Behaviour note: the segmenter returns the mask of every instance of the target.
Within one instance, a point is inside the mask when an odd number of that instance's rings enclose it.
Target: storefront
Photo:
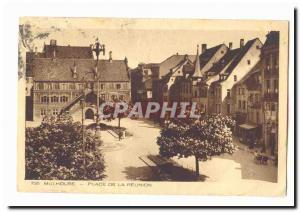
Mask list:
[[[238,130],[239,140],[240,142],[247,145],[251,148],[252,148],[259,145],[260,144],[261,132],[261,126],[247,123],[246,123],[238,126]]]

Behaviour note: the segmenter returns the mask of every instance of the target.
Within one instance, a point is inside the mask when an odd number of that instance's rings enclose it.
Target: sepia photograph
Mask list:
[[[168,19],[26,17],[19,18],[18,46],[18,190],[26,192],[58,192],[170,194],[281,196],[285,194],[286,178],[288,48],[288,21]]]

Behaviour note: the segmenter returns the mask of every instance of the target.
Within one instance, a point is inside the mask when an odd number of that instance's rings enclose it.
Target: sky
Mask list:
[[[123,59],[127,56],[129,65],[132,69],[140,63],[159,63],[174,54],[196,54],[197,44],[207,44],[207,48],[224,43],[228,45],[229,42],[233,42],[233,48],[239,47],[240,38],[244,38],[246,44],[249,39],[259,38],[263,43],[269,30],[267,26],[258,24],[249,24],[233,23],[229,21],[217,22],[211,22],[207,21],[201,22],[194,20],[174,21],[170,20],[154,21],[141,21],[126,19],[116,19],[112,21],[106,19],[84,18],[24,18],[20,20],[20,24],[26,23],[32,25],[33,32],[50,32],[49,37],[43,40],[34,40],[34,44],[41,52],[44,42],[49,45],[50,39],[57,39],[57,45],[88,46],[95,42],[95,38],[98,37],[101,44],[105,44],[106,48],[106,52],[105,56],[101,55],[99,59],[108,59],[108,51],[112,51],[112,55],[113,59]]]

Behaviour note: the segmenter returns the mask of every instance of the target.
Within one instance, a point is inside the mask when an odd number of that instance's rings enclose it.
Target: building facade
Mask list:
[[[209,88],[209,97],[208,101],[209,113],[221,113],[225,115],[230,115],[234,114],[234,108],[235,96],[232,90],[235,84],[239,81],[251,71],[255,65],[259,62],[260,58],[262,44],[260,40],[256,38],[257,39],[249,40],[244,46],[244,41],[245,40],[241,39],[240,44],[240,48],[228,52],[230,58],[226,60],[226,66],[222,66],[223,60],[221,59],[219,66],[218,78],[217,80],[217,75],[210,76],[210,79],[208,80]]]
[[[262,78],[261,80],[262,68],[260,61],[248,74],[233,87],[233,92],[235,97],[234,112],[233,116],[236,121],[236,136],[239,137],[240,142],[242,142],[250,146],[263,146],[264,143],[262,137],[262,124],[263,120],[261,90],[262,92]]]
[[[45,48],[49,50],[44,51],[45,57],[39,57],[32,59],[28,79],[31,79],[33,85],[31,94],[32,96],[32,120],[37,121],[42,120],[45,115],[57,115],[63,110],[68,111],[75,117],[80,108],[79,101],[83,97],[86,101],[86,110],[90,106],[89,114],[93,111],[93,116],[95,115],[97,96],[101,102],[106,101],[114,101],[118,100],[125,101],[130,101],[131,97],[131,88],[127,57],[123,60],[113,60],[111,54],[109,60],[94,60],[89,47],[73,47],[71,57],[65,57],[57,52],[66,53],[70,51],[69,46],[57,48],[51,48]],[[56,53],[49,54],[49,51],[56,51]],[[52,46],[57,43],[52,41]],[[88,55],[88,58],[84,58],[84,55]],[[85,118],[93,118],[90,115]],[[84,53],[86,49],[87,53]]]
[[[262,48],[262,63],[263,67],[262,80],[263,81],[262,86],[263,108],[263,115],[264,113],[263,122],[263,138],[264,136],[266,150],[270,150],[271,154],[277,154],[278,150],[278,117],[279,103],[278,99],[279,87],[279,31],[272,31],[267,34],[266,42]]]

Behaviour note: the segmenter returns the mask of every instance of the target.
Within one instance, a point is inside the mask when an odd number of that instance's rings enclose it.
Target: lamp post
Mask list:
[[[96,55],[96,72],[95,76],[97,80],[97,105],[96,112],[97,110],[96,119],[96,131],[95,136],[99,139],[101,138],[100,131],[100,122],[99,105],[99,73],[97,69],[98,69],[99,56],[101,52],[105,55],[105,44],[101,45],[97,37],[95,43],[96,44],[91,45],[92,47],[92,51],[94,51]]]
[[[86,167],[85,152],[85,137],[84,132],[85,134],[84,129],[84,100],[85,102],[84,98],[81,98],[80,100],[80,104],[82,111],[82,142],[83,148],[82,146],[83,162],[83,166],[84,170],[83,179],[86,179]]]

